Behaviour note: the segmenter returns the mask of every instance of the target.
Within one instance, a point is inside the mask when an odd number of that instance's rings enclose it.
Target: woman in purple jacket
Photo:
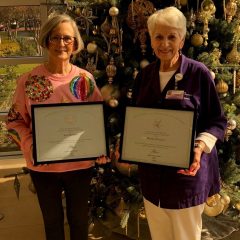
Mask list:
[[[173,167],[147,164],[139,164],[139,172],[144,199],[144,203],[151,234],[153,240],[200,240],[201,236],[202,220],[201,216],[204,208],[204,203],[208,197],[218,193],[220,189],[220,181],[218,159],[215,143],[220,140],[223,140],[226,124],[226,120],[223,113],[215,87],[213,80],[208,69],[204,64],[188,58],[181,54],[186,34],[186,19],[182,12],[174,7],[170,7],[157,11],[148,18],[148,28],[151,40],[151,46],[158,60],[150,64],[140,71],[136,79],[133,95],[133,101],[136,106],[145,107],[155,107],[159,108],[170,107],[185,109],[197,109],[196,137],[193,152],[194,152],[192,162],[188,170],[184,170]],[[176,136],[180,142],[182,137]]]

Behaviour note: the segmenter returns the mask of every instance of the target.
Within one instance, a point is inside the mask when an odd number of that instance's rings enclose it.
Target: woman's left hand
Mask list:
[[[177,172],[177,173],[189,176],[195,176],[197,172],[200,168],[200,164],[202,152],[203,152],[201,148],[194,148],[194,158],[192,164],[191,164],[189,169],[182,169],[178,171]]]
[[[111,162],[111,159],[109,157],[102,155],[103,156],[99,156],[96,160],[96,163],[100,165],[102,164],[106,164]]]

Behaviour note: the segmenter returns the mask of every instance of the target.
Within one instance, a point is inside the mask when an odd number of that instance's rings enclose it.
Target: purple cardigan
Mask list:
[[[183,90],[188,94],[193,96],[192,100],[187,99],[181,100],[169,100],[165,99],[167,91],[174,89],[175,81],[175,73],[161,93],[160,88],[159,70],[160,64],[159,60],[150,64],[140,71],[135,81],[135,85],[133,91],[133,102],[135,106],[150,107],[176,107],[186,109],[197,108],[197,115],[196,134],[203,132],[207,132],[213,134],[218,140],[223,141],[226,124],[226,119],[224,116],[215,86],[208,69],[204,64],[188,58],[182,54],[181,65],[176,72],[183,74],[183,79],[178,82],[178,89]],[[203,153],[201,160],[201,167],[194,177],[177,174],[177,168],[173,167],[145,164],[139,164],[139,173],[143,195],[148,200],[154,204],[163,208],[174,209],[186,208],[204,203],[209,196],[219,192],[220,188],[220,179],[218,158],[215,146],[209,154]],[[181,136],[178,140],[181,141]]]

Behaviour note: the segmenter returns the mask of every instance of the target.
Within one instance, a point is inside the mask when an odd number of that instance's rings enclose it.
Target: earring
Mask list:
[[[182,54],[182,49],[180,49],[178,50],[180,57]]]

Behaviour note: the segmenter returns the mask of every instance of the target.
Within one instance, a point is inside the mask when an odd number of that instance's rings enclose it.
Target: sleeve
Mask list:
[[[9,134],[13,139],[20,147],[24,155],[27,154],[31,153],[32,149],[32,136],[31,121],[31,117],[28,111],[29,107],[30,106],[27,106],[28,101],[27,101],[25,93],[25,80],[28,76],[29,75],[24,75],[17,80],[17,85],[13,98],[12,104],[8,113],[7,122],[6,124],[8,131]]]
[[[227,121],[222,108],[218,94],[215,87],[215,84],[207,68],[205,69],[207,70],[203,70],[200,75],[201,79],[201,87],[200,108],[200,112],[198,122],[198,134],[202,132],[205,132],[210,134],[216,137],[218,140],[223,141],[226,127],[227,123]]]
[[[205,144],[204,152],[206,153],[210,153],[213,147],[214,147],[217,140],[217,138],[213,135],[209,133],[205,132],[202,133],[201,133],[196,137],[195,141],[198,140],[200,140],[204,142]]]

